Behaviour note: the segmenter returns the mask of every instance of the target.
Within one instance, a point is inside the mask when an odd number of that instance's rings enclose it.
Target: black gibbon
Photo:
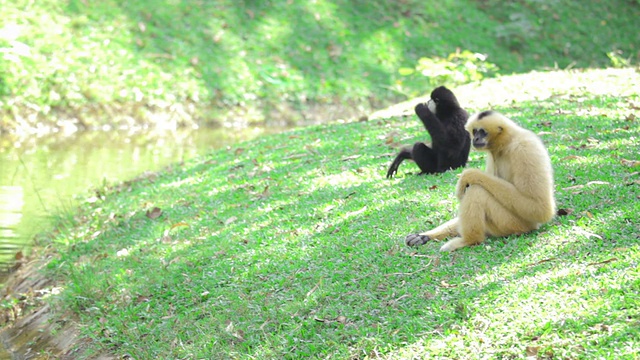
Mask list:
[[[460,201],[458,217],[424,233],[408,235],[405,243],[410,246],[422,245],[428,241],[454,237],[441,247],[440,251],[452,251],[465,246],[482,243],[487,236],[505,236],[533,231],[553,218],[555,211],[553,172],[549,156],[542,142],[536,134],[519,126],[508,118],[494,111],[485,111],[471,117],[466,127],[472,138],[474,148],[488,153],[486,157],[486,168],[484,172],[478,169],[467,169],[463,171],[457,184],[456,195]]]
[[[459,104],[454,94],[444,86],[436,87],[431,93],[428,103],[420,103],[415,108],[415,112],[422,122],[429,133],[431,138],[431,146],[421,142],[416,143],[411,147],[406,147],[401,150],[388,169],[386,178],[392,178],[397,172],[399,166],[405,159],[412,159],[421,170],[420,174],[429,174],[440,173],[466,165],[470,148],[470,139],[464,127],[469,115]]]

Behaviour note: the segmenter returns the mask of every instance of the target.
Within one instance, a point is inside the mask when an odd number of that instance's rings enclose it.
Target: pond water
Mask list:
[[[273,129],[251,128],[242,130],[221,128],[184,131],[137,133],[133,134],[99,131],[78,133],[71,136],[52,136],[32,139],[18,143],[0,137],[0,269],[6,269],[12,265],[16,257],[28,253],[35,235],[48,229],[52,224],[52,214],[75,211],[78,199],[89,194],[89,190],[99,187],[103,184],[127,180],[146,171],[156,171],[172,163],[194,157],[212,150],[267,133],[281,131],[285,129]]]

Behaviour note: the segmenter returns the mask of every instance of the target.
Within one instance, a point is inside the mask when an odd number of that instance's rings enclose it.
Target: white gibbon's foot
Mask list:
[[[460,248],[464,247],[468,245],[464,242],[463,238],[459,237],[455,237],[443,245],[440,249],[441,252],[451,252]]]
[[[407,235],[405,241],[407,246],[419,246],[424,244],[431,240],[430,236],[425,235],[415,234],[409,234],[411,235]]]

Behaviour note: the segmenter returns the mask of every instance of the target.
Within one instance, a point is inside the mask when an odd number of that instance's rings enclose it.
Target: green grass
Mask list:
[[[59,317],[75,316],[83,335],[92,340],[86,354],[106,352],[138,358],[238,358],[243,359],[358,358],[526,358],[638,358],[640,354],[640,256],[638,219],[640,192],[637,161],[640,142],[638,73],[632,70],[537,74],[497,79],[456,89],[460,95],[475,87],[476,101],[501,102],[480,91],[527,81],[530,93],[550,94],[496,108],[544,138],[554,164],[558,207],[569,211],[531,234],[489,239],[484,244],[441,255],[437,242],[416,249],[404,247],[404,235],[437,225],[455,215],[457,204],[453,192],[459,170],[435,176],[413,176],[417,169],[411,162],[401,165],[398,178],[390,181],[383,178],[398,144],[425,138],[416,116],[381,117],[369,121],[315,126],[259,138],[176,165],[156,175],[110,188],[98,202],[84,205],[76,217],[62,221],[55,232],[40,240],[52,253],[46,272],[60,280],[60,294],[49,298]],[[473,152],[469,167],[483,167],[483,154]],[[610,95],[602,94],[597,83],[607,83]],[[159,217],[153,216],[155,206],[163,211]],[[555,91],[554,85],[574,90]]]
[[[418,75],[402,76],[398,69],[414,67],[421,57],[444,57],[461,49],[487,54],[489,61],[498,65],[502,74],[557,67],[603,67],[613,63],[606,53],[614,53],[615,64],[637,61],[640,39],[636,24],[640,14],[639,3],[622,0],[600,1],[494,1],[441,1],[434,5],[415,0],[397,2],[329,0],[309,1],[176,1],[0,0],[3,15],[0,21],[0,130],[13,131],[39,125],[60,126],[70,123],[83,128],[107,124],[126,127],[172,123],[180,125],[225,121],[280,120],[294,121],[361,116],[370,109],[428,91],[430,79]],[[338,110],[318,112],[315,105],[333,105]]]

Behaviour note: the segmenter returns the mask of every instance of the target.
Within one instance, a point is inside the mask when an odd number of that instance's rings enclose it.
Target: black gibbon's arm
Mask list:
[[[433,142],[434,138],[438,139],[442,138],[446,136],[446,130],[439,118],[429,110],[427,105],[423,103],[417,105],[415,111],[421,121],[431,136]]]
[[[429,103],[418,103],[413,110],[420,119],[431,138],[431,143],[417,142],[411,147],[403,148],[393,161],[387,172],[387,178],[392,178],[397,172],[399,166],[405,159],[412,159],[420,169],[420,174],[435,174],[466,165],[469,149],[469,137],[464,128],[468,115],[466,111],[461,108],[454,94],[443,85],[434,89],[431,93]]]
[[[408,159],[412,159],[411,152],[412,151],[407,148],[406,148],[401,149],[401,150],[393,161],[389,168],[387,173],[386,178],[390,179],[391,178],[396,174],[398,169],[400,165],[403,161]]]

